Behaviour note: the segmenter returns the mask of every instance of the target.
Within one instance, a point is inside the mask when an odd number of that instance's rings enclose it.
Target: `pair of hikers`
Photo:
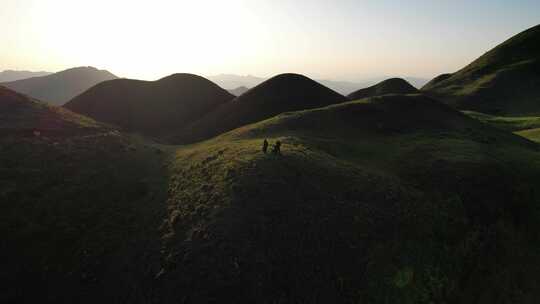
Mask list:
[[[279,140],[273,145],[272,149],[272,153],[276,155],[277,155],[281,154],[280,147],[281,147],[281,143]],[[262,152],[266,154],[268,149],[269,144],[267,140],[266,138],[263,142]]]

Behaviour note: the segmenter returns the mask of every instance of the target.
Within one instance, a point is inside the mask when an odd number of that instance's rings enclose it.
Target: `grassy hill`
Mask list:
[[[230,131],[210,140],[187,146],[160,146],[65,110],[38,103],[6,89],[0,91],[0,202],[0,240],[4,262],[0,280],[6,291],[0,295],[0,302],[93,303],[200,303],[223,302],[246,303],[532,303],[538,296],[540,261],[540,224],[538,181],[540,177],[540,155],[536,143],[482,123],[423,95],[388,95],[295,112],[290,112]],[[282,155],[263,154],[260,150],[263,139],[283,142]],[[21,128],[32,132],[13,132]]]
[[[347,96],[350,100],[356,100],[364,98],[371,97],[388,94],[413,94],[419,91],[405,80],[400,78],[392,78],[383,81],[377,84],[370,87],[358,90],[352,93]]]
[[[346,97],[339,94],[304,76],[295,74],[284,74],[273,77],[231,101],[222,105],[187,127],[179,136],[175,136],[173,141],[179,143],[188,143],[210,138],[241,126],[263,120],[284,112],[314,108],[347,101]]]
[[[1,83],[1,85],[34,98],[48,103],[54,105],[62,105],[91,87],[103,81],[110,80],[118,77],[105,70],[101,70],[91,67],[79,67],[44,76],[36,77],[9,82]]]
[[[482,113],[512,115],[535,115],[540,113],[540,24],[515,36],[491,50],[470,64],[459,71],[429,84],[422,88],[423,91],[459,109],[477,111]]]
[[[3,291],[0,295],[0,303],[85,303],[138,301],[149,292],[143,288],[160,269],[159,254],[159,235],[156,231],[165,213],[166,187],[167,181],[162,159],[164,155],[159,148],[132,139],[109,127],[67,110],[31,100],[27,97],[4,88],[0,88],[0,243],[2,253],[0,280]]]
[[[429,98],[419,95],[388,95],[316,109],[289,113],[240,128],[211,140],[178,149],[173,163],[169,188],[169,215],[163,231],[165,250],[164,270],[159,277],[161,299],[197,303],[219,302],[224,299],[231,302],[296,303],[528,303],[538,298],[540,261],[538,229],[540,194],[536,189],[540,171],[540,155],[535,144],[510,133],[487,126]],[[259,151],[264,138],[272,142],[283,141],[282,156],[266,155]]]
[[[208,112],[232,100],[234,96],[206,79],[199,76],[188,74],[175,74],[156,81],[144,81],[125,79],[120,79],[104,82],[99,84],[73,99],[65,105],[66,108],[93,118],[97,120],[113,124],[130,131],[156,136],[174,134],[191,122],[196,120]]]

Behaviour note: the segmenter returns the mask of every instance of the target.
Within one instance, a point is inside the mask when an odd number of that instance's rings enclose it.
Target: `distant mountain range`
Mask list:
[[[51,72],[39,71],[37,72],[29,71],[7,70],[0,72],[0,83],[3,82],[9,82],[24,79],[35,77],[39,77],[48,75],[52,74]]]
[[[222,87],[228,90],[232,90],[241,87],[253,88],[267,79],[250,75],[244,75],[246,76],[231,74],[219,74],[221,75],[208,76],[207,78]],[[392,77],[374,77],[357,82],[345,81],[339,81],[319,79],[314,80],[343,95],[347,95],[359,89],[365,88]],[[416,77],[402,77],[417,88],[421,88],[430,80]]]
[[[229,89],[228,91],[235,96],[239,96],[243,94],[249,90],[249,88],[244,86],[241,86],[234,89]]]
[[[93,67],[78,67],[39,77],[35,77],[8,82],[0,83],[1,85],[39,100],[55,105],[61,105],[95,85],[103,81],[119,78],[106,70],[99,70]]]

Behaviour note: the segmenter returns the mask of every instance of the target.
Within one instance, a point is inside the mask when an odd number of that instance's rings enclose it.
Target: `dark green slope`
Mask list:
[[[388,95],[298,112],[291,112],[236,129],[208,141],[182,147],[160,146],[140,141],[70,111],[40,104],[8,90],[0,90],[0,225],[2,303],[38,302],[43,303],[360,303],[533,303],[538,297],[540,262],[539,205],[540,156],[537,145],[513,134],[490,127],[423,95]],[[281,140],[283,156],[264,155],[259,148],[266,137],[272,143]],[[170,168],[165,167],[170,151],[175,151]]]
[[[418,89],[417,89],[405,80],[400,78],[392,78],[383,81],[373,86],[367,88],[361,89],[352,93],[347,96],[350,100],[356,100],[364,98],[378,96],[388,94],[411,94],[418,93]]]
[[[513,37],[485,54],[461,70],[440,81],[432,81],[421,90],[459,109],[476,111],[493,114],[529,115],[540,113],[540,26],[536,26]]]
[[[446,73],[437,76],[431,80],[426,84],[422,87],[422,90],[428,90],[433,87],[437,84],[451,77],[454,74]]]
[[[232,100],[234,96],[203,77],[189,74],[175,74],[153,82],[125,79],[114,80],[102,83],[88,90],[65,105],[66,108],[93,118],[97,120],[113,124],[130,131],[159,137],[178,133],[182,128],[223,104]]]
[[[145,288],[159,270],[159,236],[156,231],[165,212],[166,180],[161,160],[163,154],[158,154],[156,148],[134,141],[111,128],[64,109],[36,102],[10,90],[0,88],[0,238],[1,258],[0,267],[1,303],[114,303],[139,301],[147,298],[150,289]]]
[[[179,136],[175,136],[173,141],[177,143],[190,143],[210,138],[241,126],[263,120],[284,112],[315,108],[346,101],[347,98],[302,75],[292,74],[283,74],[274,77],[249,90],[229,103],[224,104],[187,127]]]
[[[284,114],[262,122],[240,128],[208,141],[182,148],[176,152],[169,192],[169,217],[162,231],[166,257],[158,294],[161,300],[194,303],[229,301],[240,303],[529,303],[538,297],[540,261],[539,250],[539,212],[540,194],[536,189],[540,174],[540,155],[535,144],[512,134],[487,126],[429,98],[418,95],[389,95],[322,108]],[[264,138],[283,141],[282,156],[264,155],[260,150]]]

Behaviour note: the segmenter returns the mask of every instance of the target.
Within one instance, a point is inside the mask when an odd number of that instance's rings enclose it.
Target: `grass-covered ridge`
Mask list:
[[[461,110],[470,110],[485,113],[504,115],[538,115],[540,111],[540,91],[538,90],[540,82],[540,24],[515,36],[496,47],[462,69],[452,74],[435,79],[421,89],[426,93],[432,95]]]
[[[317,109],[283,114],[259,123],[243,127],[211,140],[179,149],[176,153],[169,192],[169,216],[163,231],[167,257],[162,278],[166,294],[193,302],[203,302],[226,298],[236,302],[329,302],[414,303],[447,302],[458,303],[523,302],[537,297],[538,243],[539,196],[535,190],[540,173],[540,157],[535,144],[512,134],[489,127],[421,95],[395,95],[353,102]],[[265,137],[271,142],[282,141],[283,156],[265,155],[259,150]]]
[[[467,115],[473,118],[481,121],[490,125],[504,130],[513,131],[520,131],[529,129],[540,128],[540,116],[499,116],[482,113],[471,111],[462,111]]]

